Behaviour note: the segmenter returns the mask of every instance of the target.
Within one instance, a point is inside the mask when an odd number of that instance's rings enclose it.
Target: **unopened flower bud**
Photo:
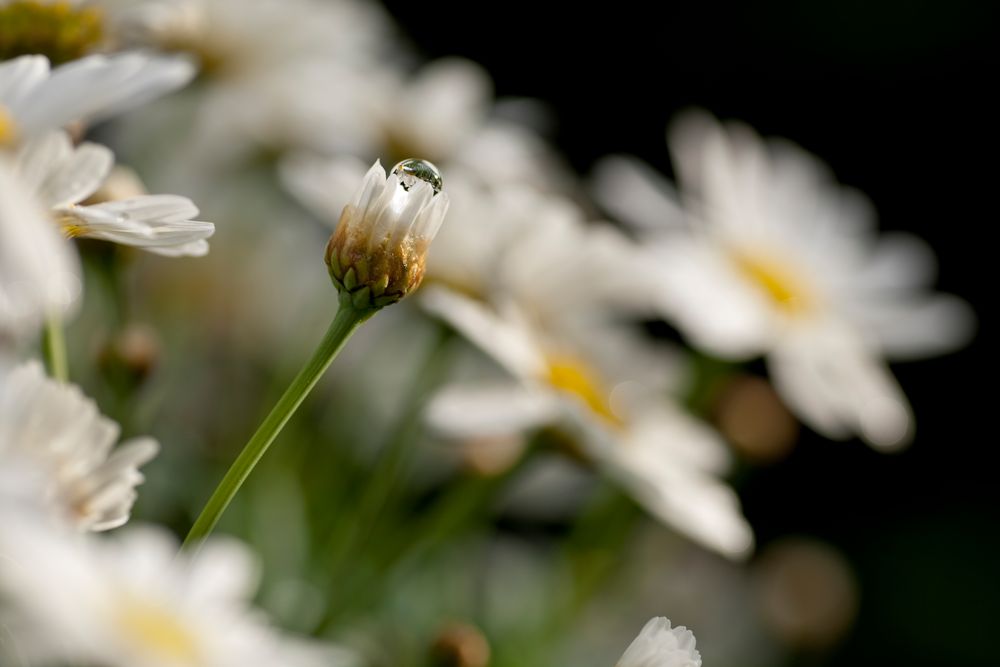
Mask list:
[[[325,258],[331,278],[341,294],[341,300],[349,299],[354,307],[377,309],[396,302],[418,287],[423,277],[428,247],[440,227],[449,204],[447,195],[441,192],[442,181],[438,170],[428,162],[420,160],[405,160],[395,166],[388,178],[378,160],[367,173],[361,186],[344,209],[338,225],[327,246]]]

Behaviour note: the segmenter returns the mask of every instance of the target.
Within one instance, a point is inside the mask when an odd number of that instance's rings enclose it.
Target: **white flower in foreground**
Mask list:
[[[213,223],[193,220],[198,213],[197,207],[186,197],[174,195],[146,195],[88,205],[80,204],[95,193],[108,177],[114,164],[114,155],[105,147],[88,141],[74,147],[64,131],[52,131],[24,144],[17,153],[15,165],[23,183],[50,212],[51,216],[68,238],[86,237],[139,247],[157,254],[169,256],[202,256],[209,251],[207,239],[216,231]]]
[[[629,646],[615,667],[700,667],[702,663],[700,653],[695,649],[696,641],[692,632],[683,626],[672,628],[669,619],[657,616],[649,621]]]
[[[498,362],[512,379],[506,382],[446,388],[431,404],[429,418],[438,429],[454,437],[507,436],[549,426],[558,427],[595,466],[623,485],[652,515],[682,531],[703,544],[731,556],[745,555],[752,546],[752,533],[741,514],[737,497],[718,477],[729,463],[726,449],[714,433],[668,401],[665,384],[676,372],[672,355],[623,328],[605,323],[615,308],[629,305],[622,268],[634,263],[633,248],[607,228],[587,228],[574,217],[527,218],[552,224],[493,248],[497,256],[486,267],[495,269],[497,282],[486,293],[476,293],[446,281],[422,289],[421,304],[441,317]]]
[[[156,56],[140,53],[123,53],[109,56],[97,55],[85,57],[50,70],[49,61],[43,56],[24,56],[0,63],[0,148],[15,145],[19,142],[29,140],[49,130],[62,128],[76,121],[99,121],[139,105],[187,83],[194,74],[194,67],[182,58]]]
[[[5,619],[10,640],[19,652],[31,660],[105,665],[109,667],[331,667],[350,663],[342,650],[281,635],[250,603],[258,581],[256,562],[246,547],[232,540],[217,537],[206,542],[196,557],[177,553],[178,544],[166,531],[150,527],[130,528],[106,540],[64,534],[0,508],[0,597],[11,609]]]
[[[0,155],[0,351],[7,338],[18,340],[25,339],[35,334],[47,316],[54,315],[64,319],[72,313],[81,291],[80,265],[73,248],[65,241],[40,204],[22,184],[10,162]]]
[[[649,271],[660,280],[658,307],[698,345],[716,355],[734,359],[766,354],[771,377],[782,396],[804,421],[828,437],[845,438],[856,433],[878,448],[904,446],[913,432],[912,417],[905,397],[883,360],[938,353],[961,344],[970,334],[972,317],[966,304],[953,296],[924,292],[933,276],[933,255],[923,242],[904,234],[877,236],[872,208],[862,194],[837,184],[823,164],[796,146],[779,140],[764,141],[742,124],[721,125],[706,116],[692,116],[675,126],[670,139],[684,195],[679,202],[669,186],[646,167],[625,159],[610,159],[598,170],[598,196],[609,208],[647,232],[651,243]]]
[[[144,480],[139,467],[153,458],[158,450],[157,442],[150,438],[136,438],[112,449],[119,436],[119,425],[100,414],[96,405],[75,386],[58,382],[46,377],[39,363],[29,362],[14,369],[0,381],[0,468],[20,470],[35,483],[29,487],[40,497],[28,499],[47,504],[56,515],[83,530],[108,530],[126,523],[137,495],[135,488]]]
[[[396,165],[388,177],[378,161],[371,167],[351,201],[343,210],[340,221],[327,246],[325,257],[331,278],[344,298],[350,298],[356,308],[381,307],[397,302],[418,287],[423,278],[428,247],[440,228],[449,205],[448,194],[441,192],[442,178],[433,164],[420,160],[407,160]]]

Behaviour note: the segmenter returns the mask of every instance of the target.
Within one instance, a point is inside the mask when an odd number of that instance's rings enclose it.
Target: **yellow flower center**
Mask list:
[[[809,309],[815,304],[815,297],[807,279],[792,266],[787,263],[757,254],[735,252],[732,257],[736,265],[743,275],[760,288],[780,309],[790,314],[800,314]]]
[[[0,61],[28,54],[43,54],[55,65],[79,58],[94,50],[104,39],[103,15],[100,9],[92,6],[77,6],[68,1],[43,2],[38,0],[14,0],[0,5]]]
[[[17,130],[15,122],[12,116],[4,105],[0,104],[0,148],[13,146],[17,138]]]
[[[117,611],[115,620],[127,638],[141,651],[151,657],[170,660],[178,663],[196,665],[200,663],[200,654],[198,638],[182,619],[173,614],[146,601],[130,598],[125,600]]]
[[[553,387],[577,398],[593,412],[605,420],[615,425],[621,425],[621,419],[612,411],[609,400],[609,392],[604,390],[604,384],[596,373],[580,360],[571,356],[561,354],[550,356],[547,360],[547,382]]]

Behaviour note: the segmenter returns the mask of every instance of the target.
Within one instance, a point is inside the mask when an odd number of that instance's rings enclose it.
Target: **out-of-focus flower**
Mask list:
[[[492,82],[488,74],[473,62],[458,58],[447,58],[427,64],[408,81],[393,76],[387,87],[395,93],[391,104],[380,105],[377,120],[382,147],[389,155],[403,159],[413,155],[423,155],[436,162],[444,163],[485,123],[492,104]]]
[[[666,384],[676,372],[673,357],[661,346],[652,344],[607,321],[615,307],[626,307],[630,301],[622,268],[634,262],[634,248],[607,228],[587,226],[570,214],[494,248],[494,283],[483,293],[444,282],[424,288],[420,301],[498,362],[516,382],[447,388],[430,405],[430,421],[444,433],[463,438],[502,436],[554,425],[566,434],[582,455],[624,486],[655,516],[712,548],[732,556],[745,554],[752,545],[752,534],[740,512],[737,496],[716,477],[728,465],[727,451],[712,431],[667,402]],[[529,217],[525,219],[537,224],[547,219]]]
[[[257,582],[256,564],[246,547],[234,541],[216,538],[207,542],[196,557],[177,553],[178,544],[164,531],[150,527],[131,528],[109,540],[77,539],[0,508],[0,593],[11,610],[4,618],[19,653],[34,661],[99,664],[114,667],[244,667],[248,665],[286,665],[298,667],[327,667],[347,664],[347,655],[340,649],[286,637],[270,626],[249,604]]]
[[[615,667],[700,667],[702,663],[700,654],[695,648],[696,640],[692,632],[683,626],[672,628],[669,620],[664,617],[656,617],[647,622],[636,638],[629,646]]]
[[[830,438],[844,438],[856,433],[878,448],[904,446],[913,432],[909,405],[881,357],[912,357],[940,352],[961,344],[970,334],[972,317],[967,304],[952,296],[923,292],[933,273],[933,255],[920,240],[901,234],[877,238],[870,203],[859,193],[837,184],[820,161],[792,144],[777,140],[764,142],[749,128],[736,124],[722,126],[704,115],[691,115],[676,125],[671,134],[671,144],[684,193],[679,202],[669,187],[647,167],[628,159],[610,159],[599,168],[596,191],[607,207],[647,232],[652,240],[650,270],[661,281],[657,304],[697,345],[727,359],[766,354],[772,379],[786,402],[808,424]]]
[[[85,57],[51,70],[48,58],[35,55],[24,56],[0,63],[0,148],[29,140],[50,130],[62,128],[75,121],[98,121],[132,108],[182,86],[195,74],[192,64],[183,58],[155,56],[141,53],[123,53],[109,56],[97,55]]]
[[[64,318],[73,312],[81,290],[80,268],[78,259],[71,245],[65,242],[43,208],[23,185],[15,173],[9,160],[0,154],[0,350],[7,339],[24,340],[38,331],[45,317],[53,315]]]
[[[669,357],[625,330],[595,323],[581,324],[574,334],[554,335],[529,326],[525,317],[509,309],[501,315],[466,297],[438,289],[422,295],[438,313],[503,366],[518,381],[454,385],[443,390],[431,403],[428,419],[444,434],[460,438],[496,437],[548,426],[556,427],[582,455],[631,493],[651,514],[708,547],[731,556],[744,556],[752,546],[752,532],[741,514],[737,496],[717,477],[729,465],[725,447],[711,429],[668,403],[661,384],[671,373]]]
[[[79,204],[95,193],[108,176],[114,163],[114,156],[106,147],[87,142],[74,147],[64,132],[55,130],[27,143],[18,151],[15,164],[22,181],[51,212],[51,216],[68,238],[93,238],[139,247],[154,253],[167,256],[200,256],[209,252],[207,239],[215,232],[214,223],[192,220],[198,213],[197,207],[188,198],[175,195],[143,195],[122,200],[86,205]]]
[[[111,451],[119,433],[118,425],[100,414],[94,402],[83,395],[79,388],[48,379],[37,362],[30,362],[13,369],[0,385],[0,458],[5,471],[17,470],[27,480],[33,500],[50,505],[56,515],[83,530],[108,530],[126,523],[137,495],[135,487],[144,480],[139,467],[153,458],[158,450],[157,442],[150,438],[133,439]]]
[[[240,0],[149,0],[120,7],[117,26],[126,43],[189,54],[201,63],[199,79],[185,97],[159,111],[170,111],[178,119],[191,140],[182,145],[189,154],[185,169],[197,169],[201,160],[214,165],[263,149],[274,151],[296,146],[336,151],[367,144],[372,82],[378,76],[375,57],[388,26],[383,12],[372,3],[349,0],[260,0],[249,4]],[[143,128],[140,134],[149,135],[167,118],[162,115],[134,120]]]
[[[344,296],[349,296],[356,308],[379,308],[398,301],[418,287],[423,277],[428,247],[441,225],[449,205],[448,195],[441,192],[442,178],[434,166],[422,160],[407,160],[396,166],[388,177],[378,161],[369,170],[351,202],[345,207],[336,230],[330,238],[325,255],[331,278]]]

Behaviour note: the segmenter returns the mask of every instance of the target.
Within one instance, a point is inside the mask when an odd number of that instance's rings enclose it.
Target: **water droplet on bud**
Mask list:
[[[439,193],[443,186],[443,180],[437,167],[427,160],[410,158],[402,161],[394,166],[391,173],[395,174],[399,177],[401,186],[408,191],[414,185],[416,180],[421,180],[431,185],[435,195]]]

